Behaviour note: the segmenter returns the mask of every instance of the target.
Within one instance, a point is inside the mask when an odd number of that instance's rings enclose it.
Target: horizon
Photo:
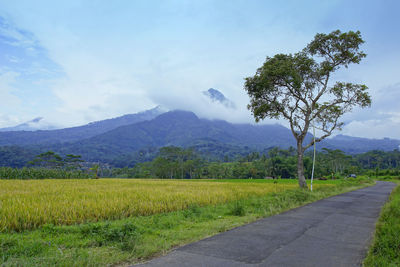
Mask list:
[[[308,1],[302,4],[292,1],[282,4],[259,1],[235,1],[229,4],[215,1],[123,1],[111,5],[101,2],[95,4],[82,1],[56,2],[48,1],[0,3],[0,46],[3,52],[0,58],[0,95],[3,101],[0,111],[0,128],[11,127],[41,117],[50,124],[70,127],[147,110],[159,105],[171,110],[178,109],[191,111],[201,118],[225,120],[232,123],[255,123],[246,106],[250,101],[243,88],[244,78],[253,75],[267,57],[280,53],[294,53],[304,48],[313,38],[316,33],[328,33],[334,30],[359,30],[366,43],[361,47],[369,56],[358,65],[353,65],[336,73],[334,79],[367,84],[372,98],[372,107],[364,110],[356,109],[342,118],[345,124],[342,131],[334,131],[338,134],[360,137],[400,139],[400,81],[398,77],[400,56],[398,48],[400,37],[397,29],[400,25],[396,12],[400,7],[398,1],[354,1],[350,3],[343,1]],[[201,93],[209,88],[217,89],[236,105],[235,109],[210,101]],[[286,121],[266,119],[263,123],[287,126]]]
[[[102,120],[94,121],[79,125],[68,127],[47,129],[25,130],[16,130],[19,131],[45,131],[60,130],[68,128],[80,127],[89,125],[104,121],[116,119],[121,117],[143,113],[161,108],[164,111],[149,121],[156,119],[157,117],[166,113],[175,112],[179,111],[193,113],[197,118],[201,120],[218,121],[225,121],[224,119],[215,118],[211,118],[202,117],[197,114],[193,111],[180,109],[166,110],[159,105],[153,107],[153,108],[135,113],[127,114],[110,118],[106,118]],[[396,140],[400,140],[395,138],[385,137],[377,138],[373,138],[354,136],[347,135],[340,132],[337,132],[329,136],[325,139],[331,139],[335,137],[339,137],[341,136],[348,137],[361,138],[365,138],[373,140],[382,140],[387,139]],[[239,123],[233,123],[231,124],[243,124],[255,126],[264,126],[262,125],[271,126],[280,126],[285,128],[290,131],[288,127],[282,124],[278,121],[272,121],[269,123],[259,123],[253,122],[245,123],[247,122]],[[39,121],[45,118],[42,117],[36,117],[36,118],[18,125],[14,126],[18,126],[35,121]],[[0,132],[4,131],[4,128],[0,128]],[[119,127],[125,127],[124,125]],[[138,122],[139,124],[143,122]],[[14,129],[10,131],[15,131]],[[312,135],[309,131],[308,133]],[[226,121],[229,123],[231,122]],[[10,128],[14,127],[12,126]],[[399,147],[400,150],[400,144]]]

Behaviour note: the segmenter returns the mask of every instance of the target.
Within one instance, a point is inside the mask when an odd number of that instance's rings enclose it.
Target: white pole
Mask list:
[[[315,133],[315,128],[314,123],[312,123],[313,127],[313,136],[314,142],[313,142],[314,147],[313,160],[312,170],[311,179],[311,192],[313,189],[313,184],[314,170],[315,164],[316,150]]]

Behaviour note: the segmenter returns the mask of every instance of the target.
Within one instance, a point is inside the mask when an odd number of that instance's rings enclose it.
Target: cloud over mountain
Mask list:
[[[284,2],[254,1],[237,1],[233,4],[226,1],[142,1],[119,2],[111,5],[106,1],[100,1],[94,4],[89,1],[0,1],[0,100],[0,128],[17,125],[36,117],[43,117],[50,122],[64,127],[80,125],[90,122],[137,112],[160,104],[171,110],[178,109],[190,110],[202,117],[212,119],[221,119],[237,123],[255,122],[250,112],[246,109],[249,99],[243,89],[244,78],[254,75],[265,59],[279,53],[295,53],[302,50],[316,33],[330,32],[335,29],[350,30],[360,30],[366,41],[362,48],[368,55],[364,62],[335,75],[334,80],[367,84],[373,98],[372,108],[368,110],[356,110],[343,120],[347,123],[342,133],[355,136],[400,138],[400,107],[398,100],[400,51],[398,45],[400,37],[397,33],[399,1],[388,1],[383,4],[379,1],[349,2],[342,1]],[[223,94],[229,101],[217,101],[218,93],[208,97],[201,92],[211,86],[223,90]]]
[[[221,104],[228,108],[233,109],[237,108],[236,107],[236,105],[232,101],[225,97],[223,93],[222,93],[216,89],[212,88],[211,88],[206,91],[203,91],[203,95],[207,96],[212,102],[216,102]]]

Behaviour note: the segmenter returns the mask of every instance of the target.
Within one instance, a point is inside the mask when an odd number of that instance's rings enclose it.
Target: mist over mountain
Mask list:
[[[99,135],[73,143],[61,144],[51,147],[61,153],[75,153],[93,161],[102,161],[143,150],[165,146],[200,147],[204,150],[209,150],[218,153],[216,147],[228,146],[228,149],[249,149],[255,151],[261,151],[274,147],[288,148],[296,145],[295,141],[290,130],[283,126],[277,124],[271,125],[234,124],[221,120],[210,120],[198,118],[193,112],[176,110],[161,114],[153,119],[119,127]],[[338,136],[317,144],[318,149],[325,147],[332,149],[341,149],[348,153],[360,153],[376,149],[389,151],[397,148],[400,144],[400,140],[386,139],[373,140],[369,139]],[[309,142],[313,136],[309,134],[304,142]]]
[[[61,154],[79,154],[86,160],[112,163],[119,158],[124,158],[123,162],[139,158],[145,160],[154,155],[160,147],[169,146],[192,147],[212,157],[222,158],[226,155],[239,155],[251,151],[265,151],[273,147],[287,148],[296,144],[291,132],[288,128],[278,124],[269,125],[235,124],[222,120],[210,120],[200,118],[192,112],[179,110],[165,112],[160,106],[156,108],[135,114],[130,114],[115,118],[91,123],[82,126],[55,130],[41,131],[16,131],[0,133],[0,145],[5,146],[12,145],[26,149],[22,153],[20,148],[8,148],[2,150],[12,154],[14,150],[21,154],[30,155],[39,151],[53,150]],[[388,139],[370,139],[338,135],[332,138],[327,139],[317,144],[317,149],[327,148],[332,149],[340,149],[345,152],[353,154],[366,152],[372,150],[379,150],[390,151],[399,148],[400,140]],[[309,142],[313,136],[309,134],[304,142]],[[122,162],[119,166],[124,166]]]
[[[350,154],[354,154],[366,152],[370,150],[374,150],[391,151],[396,149],[400,149],[400,140],[393,139],[389,138],[377,139],[373,139],[357,137],[348,136],[339,134],[331,138],[328,138],[317,144],[317,146],[332,149],[338,149]]]
[[[223,105],[228,108],[235,109],[236,107],[236,106],[232,101],[225,97],[223,93],[222,93],[216,89],[212,88],[211,88],[206,91],[203,91],[203,94],[209,98],[212,102],[216,102]]]
[[[294,146],[294,141],[289,130],[281,125],[262,125],[240,124],[233,124],[220,120],[214,120],[200,119],[192,112],[176,110],[162,114],[152,120],[144,121],[129,125],[119,127],[115,129],[91,138],[72,143],[53,146],[52,148],[63,153],[77,153],[88,159],[95,161],[101,161],[107,158],[119,156],[123,154],[128,154],[142,149],[155,148],[166,146],[172,146],[191,147],[197,145],[208,145],[212,146],[224,144],[236,147],[248,147],[254,150],[258,148],[271,147],[276,146],[285,147]]]
[[[166,111],[160,106],[155,107],[155,108],[134,114],[129,114],[114,118],[94,122],[81,126],[61,129],[53,130],[22,131],[6,131],[0,132],[0,145],[31,145],[48,144],[72,142],[92,137],[125,125],[133,124],[139,122],[152,119]]]
[[[0,128],[0,132],[11,131],[28,131],[47,130],[53,130],[58,128],[60,128],[55,125],[53,125],[49,123],[42,117],[38,117],[31,120],[21,124],[11,127]]]

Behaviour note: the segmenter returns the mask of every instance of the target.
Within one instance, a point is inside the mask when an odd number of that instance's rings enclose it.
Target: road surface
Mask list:
[[[395,184],[388,182],[377,182],[376,185],[324,199],[280,214],[259,220],[254,222],[179,248],[164,256],[136,266],[186,266],[190,267],[199,266],[297,266],[327,266],[360,266],[366,254],[372,238],[376,223],[383,205],[387,200]]]

